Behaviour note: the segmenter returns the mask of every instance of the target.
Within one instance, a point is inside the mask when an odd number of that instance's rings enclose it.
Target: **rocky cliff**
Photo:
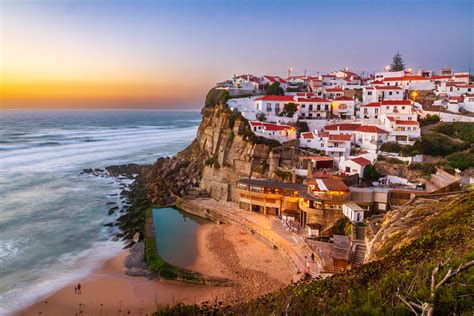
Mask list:
[[[266,176],[274,176],[274,171],[279,168],[290,168],[298,158],[298,143],[290,143],[280,146],[277,142],[255,136],[250,130],[249,122],[237,112],[230,110],[225,103],[228,97],[223,90],[211,90],[206,99],[206,103],[202,110],[202,121],[198,129],[196,137],[188,147],[173,157],[159,158],[151,168],[144,172],[144,179],[149,192],[149,197],[153,204],[160,205],[172,204],[176,196],[193,195],[209,195],[218,200],[236,200],[235,183],[239,178]]]

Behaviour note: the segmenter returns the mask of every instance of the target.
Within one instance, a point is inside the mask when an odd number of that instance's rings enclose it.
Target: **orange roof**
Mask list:
[[[418,125],[420,124],[416,121],[404,120],[396,120],[396,124],[399,125]]]
[[[324,128],[324,130],[329,131],[327,130],[335,131],[339,130],[346,131],[353,131],[357,129],[357,128],[361,126],[361,124],[342,123],[340,124],[334,124],[326,125]]]
[[[345,91],[341,88],[328,88],[327,87],[326,92],[343,92]]]
[[[387,119],[392,122],[396,121],[395,120],[395,118],[388,116]]]
[[[293,130],[294,128],[288,125],[281,125],[263,122],[257,121],[249,121],[250,124],[254,126],[261,126],[265,127],[265,129],[270,131],[287,130]]]
[[[469,78],[469,74],[467,73],[461,73],[459,74],[454,74],[454,77],[459,78]]]
[[[372,85],[381,84],[383,84],[383,82],[379,80],[374,80],[376,81],[371,82]]]
[[[381,102],[381,105],[411,105],[411,100],[385,100]]]
[[[313,98],[298,98],[298,102],[318,102],[325,103],[329,103],[332,102],[326,99],[315,97]]]
[[[329,135],[329,140],[332,141],[350,141],[351,139],[351,135]]]
[[[327,137],[329,137],[330,134],[327,132],[320,132],[319,131],[318,136],[322,138]]]
[[[361,157],[356,157],[358,158],[354,158],[350,160],[362,166],[370,165],[371,163],[370,161],[365,158]]]
[[[402,90],[402,88],[398,86],[376,86],[374,87],[378,90]]]
[[[394,77],[384,78],[384,81],[415,81],[430,80],[430,78],[429,77],[417,76],[405,76],[403,77]]]
[[[305,139],[312,139],[314,138],[314,134],[311,132],[303,132],[302,134],[301,132],[301,137]]]
[[[388,132],[378,127],[369,125],[363,125],[356,129],[356,131],[361,132],[371,133],[384,134],[388,134]]]
[[[353,101],[353,99],[345,96],[342,96],[335,98],[334,101]]]
[[[255,101],[261,101],[259,100],[266,101],[294,101],[294,97],[292,96],[285,96],[271,95],[268,95],[255,99]]]
[[[373,103],[369,103],[361,106],[362,107],[378,107],[382,104],[379,102],[371,102]]]

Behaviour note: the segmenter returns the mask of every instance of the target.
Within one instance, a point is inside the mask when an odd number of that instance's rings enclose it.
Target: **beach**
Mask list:
[[[125,274],[124,261],[129,252],[125,250],[115,257],[105,262],[103,266],[84,279],[73,282],[52,295],[17,313],[17,315],[57,315],[79,315],[82,310],[82,315],[149,315],[161,305],[173,305],[179,302],[188,303],[200,303],[206,301],[215,301],[230,303],[237,301],[241,302],[278,289],[290,283],[292,275],[287,263],[268,246],[236,225],[226,224],[219,225],[211,223],[199,226],[196,231],[198,255],[196,260],[189,268],[207,275],[227,278],[233,281],[233,286],[229,287],[206,286],[166,280],[149,280],[143,277],[129,276]],[[74,287],[78,281],[82,286],[81,294],[74,294]]]

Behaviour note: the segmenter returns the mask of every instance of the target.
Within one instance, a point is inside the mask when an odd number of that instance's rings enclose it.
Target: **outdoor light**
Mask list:
[[[390,66],[387,65],[385,68],[386,71],[389,71],[390,70]]]

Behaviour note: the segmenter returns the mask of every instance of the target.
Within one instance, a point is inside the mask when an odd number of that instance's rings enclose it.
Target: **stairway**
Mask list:
[[[352,234],[352,238],[356,240],[363,241],[365,240],[365,231],[366,227],[364,224],[360,223],[353,223],[352,225],[352,229],[353,233]]]
[[[352,267],[359,267],[363,265],[366,251],[366,248],[365,244],[361,243],[357,243],[353,257],[352,262]]]

